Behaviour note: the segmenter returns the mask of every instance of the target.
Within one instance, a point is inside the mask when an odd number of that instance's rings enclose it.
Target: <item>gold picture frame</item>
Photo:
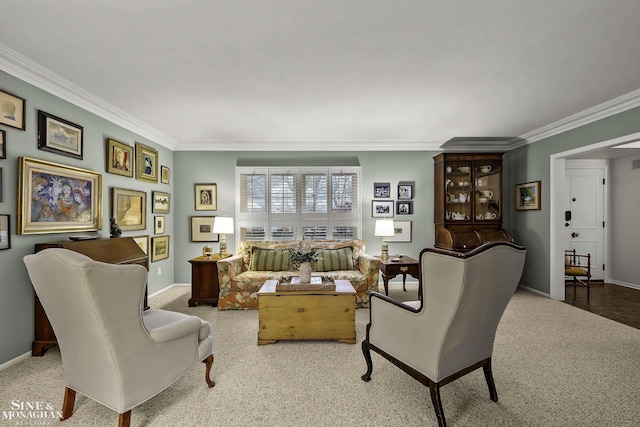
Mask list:
[[[154,262],[169,258],[170,242],[170,236],[160,236],[156,237],[151,237],[151,262]]]
[[[165,216],[155,216],[154,219],[154,234],[164,234],[165,232]]]
[[[200,211],[213,211],[217,210],[217,184],[213,183],[209,184],[204,184],[194,184],[195,194],[194,193],[195,201],[195,210]]]
[[[93,171],[59,164],[27,157],[19,157],[18,215],[17,228],[17,234],[33,234],[56,233],[100,230],[102,225],[102,174]]]
[[[152,213],[161,213],[170,214],[170,203],[171,195],[165,192],[153,191],[152,194]]]
[[[161,166],[161,183],[165,184],[169,184],[170,182],[170,169],[166,166]]]
[[[134,154],[133,147],[119,141],[107,137],[106,142],[107,157],[106,171],[109,173],[120,175],[133,178],[134,160]]]
[[[146,192],[120,188],[112,188],[111,217],[115,218],[118,225],[123,231],[132,230],[146,230]]]
[[[2,124],[25,131],[26,100],[16,95],[0,89],[0,124]]]
[[[516,210],[541,210],[541,181],[535,181],[526,183],[518,184],[515,187],[515,196]]]
[[[158,183],[158,151],[141,143],[135,143],[136,151],[136,179],[149,182]]]

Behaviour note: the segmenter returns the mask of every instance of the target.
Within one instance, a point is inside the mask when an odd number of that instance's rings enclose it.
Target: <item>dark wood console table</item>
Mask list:
[[[404,255],[400,258],[397,254],[396,256],[390,256],[388,260],[384,261],[383,262],[379,256],[374,257],[380,260],[380,269],[382,273],[383,283],[384,281],[385,294],[388,295],[388,285],[389,281],[401,273],[403,277],[403,290],[406,291],[406,278],[407,274],[419,280],[420,280],[420,276],[419,261]]]
[[[102,239],[75,241],[61,241],[35,244],[35,252],[50,248],[62,248],[81,253],[97,261],[113,264],[134,264],[143,265],[148,271],[148,257],[131,237],[124,238]],[[35,338],[32,344],[32,356],[43,356],[46,350],[50,347],[58,343],[51,325],[37,296],[34,293],[35,299]],[[147,292],[145,289],[144,308],[148,310],[147,299]]]

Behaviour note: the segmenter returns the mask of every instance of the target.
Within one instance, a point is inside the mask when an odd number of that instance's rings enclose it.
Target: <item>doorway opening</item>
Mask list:
[[[565,202],[563,198],[565,194],[565,177],[566,159],[611,159],[613,147],[634,142],[640,141],[640,132],[638,132],[590,145],[550,155],[550,187],[551,191],[550,198],[550,295],[553,299],[565,301],[565,287],[563,258],[565,242],[565,237],[563,231],[563,218]],[[610,264],[607,251],[605,250],[605,264]],[[608,245],[608,233],[605,231],[605,249]],[[605,271],[605,282],[607,279],[607,271]]]

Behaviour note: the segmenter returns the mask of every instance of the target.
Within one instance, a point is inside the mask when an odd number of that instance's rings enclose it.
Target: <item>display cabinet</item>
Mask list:
[[[503,204],[502,183],[502,153],[444,153],[434,157],[435,188],[434,199],[435,246],[440,248],[463,251],[470,250],[486,242],[493,241],[513,241],[509,232],[502,227]]]

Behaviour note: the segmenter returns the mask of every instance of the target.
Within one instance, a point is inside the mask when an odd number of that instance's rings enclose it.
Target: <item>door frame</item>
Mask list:
[[[601,149],[636,141],[640,138],[639,132],[585,146],[553,154],[550,157],[550,214],[549,218],[550,230],[550,295],[552,299],[564,301],[565,294],[564,268],[563,264],[564,254],[564,241],[562,237],[560,220],[554,221],[554,219],[561,219],[564,205],[563,200],[565,193],[565,160],[577,155]],[[605,251],[609,244],[609,227],[605,227]],[[607,220],[608,202],[605,194],[605,221]],[[608,250],[604,255],[605,264],[610,265]],[[610,270],[605,270],[604,275],[606,281],[609,276]]]

